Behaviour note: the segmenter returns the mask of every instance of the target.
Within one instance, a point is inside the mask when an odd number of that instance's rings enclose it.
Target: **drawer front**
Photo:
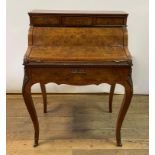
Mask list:
[[[129,69],[127,68],[119,68],[113,67],[115,68],[110,67],[104,68],[74,68],[76,67],[68,68],[61,68],[57,67],[59,68],[31,68],[31,79],[33,83],[39,82],[46,83],[53,82],[59,84],[81,85],[97,84],[106,83],[111,83],[118,82],[123,80],[128,77]]]
[[[110,17],[112,18],[104,17],[96,17],[95,24],[98,25],[108,25],[106,26],[111,25],[123,25],[124,23],[124,18],[120,17]]]
[[[62,24],[68,26],[88,26],[92,24],[92,18],[90,17],[62,17]]]
[[[44,15],[44,19],[43,17],[38,15],[39,16],[31,16],[30,24],[34,26],[46,26],[53,25],[54,26],[59,25],[59,22],[60,20],[58,16],[54,16]]]
[[[97,16],[97,15],[92,16],[84,15],[86,16],[80,15],[76,16],[66,15],[50,15],[47,14],[43,15],[31,15],[30,18],[30,25],[36,26],[40,26],[42,27],[46,26],[50,27],[57,26],[63,27],[64,26],[84,26],[82,27],[89,26],[122,26],[124,25],[125,27],[126,23],[127,17],[121,16]]]

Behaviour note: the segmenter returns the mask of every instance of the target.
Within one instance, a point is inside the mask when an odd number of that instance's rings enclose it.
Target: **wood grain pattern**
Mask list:
[[[31,27],[29,28],[28,37],[28,46],[32,46],[33,44],[33,27]]]
[[[120,17],[110,17],[112,18],[106,17],[96,17],[96,19],[95,24],[98,25],[124,25],[124,18]]]
[[[120,12],[108,13],[99,12],[85,13],[68,13],[54,12],[45,12],[30,12],[30,25],[32,26],[29,31],[29,46],[24,58],[24,69],[25,71],[23,83],[23,97],[33,123],[35,132],[34,137],[34,145],[37,146],[39,138],[39,125],[35,109],[31,95],[31,88],[33,84],[38,83],[42,85],[52,82],[59,84],[81,85],[85,85],[106,83],[113,85],[117,83],[122,85],[125,89],[124,99],[121,106],[116,125],[116,136],[117,146],[121,146],[121,135],[120,135],[122,124],[130,104],[133,92],[133,87],[131,75],[132,69],[132,60],[127,47],[127,40],[128,38],[126,25],[127,19],[127,13]],[[42,87],[44,103],[44,111],[46,111],[45,89]]]
[[[33,84],[37,82],[46,83],[48,83],[52,81],[58,84],[62,84],[79,85],[100,84],[105,82],[106,83],[112,84],[116,82],[120,84],[124,84],[123,83],[122,81],[126,80],[126,78],[128,75],[130,71],[128,68],[128,67],[121,68],[115,68],[111,67],[110,69],[109,67],[102,69],[104,68],[94,68],[82,67],[82,68],[84,71],[84,73],[73,73],[71,72],[75,69],[80,69],[80,67],[74,68],[76,67],[69,68],[65,67],[57,68],[43,68],[39,67],[41,68],[35,68],[29,69],[31,78],[31,83]],[[100,75],[96,77],[96,75]],[[108,75],[108,77],[106,76],[104,75]],[[63,77],[62,75],[63,72]]]
[[[49,27],[34,27],[33,30],[33,45],[36,46],[46,46],[44,47],[53,46],[83,46],[83,48],[89,46],[93,47],[94,46],[104,47],[107,46],[123,46],[123,33],[122,28],[97,28],[80,28],[76,27],[66,28],[53,27],[55,28]]]
[[[32,47],[28,59],[29,62],[43,62],[62,61],[96,61],[101,62],[106,61],[113,62],[113,63],[118,61],[119,62],[128,62],[128,56],[127,56],[123,47],[102,47],[94,46],[96,47],[84,46],[86,47],[80,46],[60,46],[62,47],[57,46],[55,47]]]
[[[75,26],[75,27],[79,26],[83,27],[90,26],[98,26],[96,27],[104,26],[111,27],[111,26],[115,27],[122,26],[126,26],[126,21],[128,14],[124,12],[118,11],[112,11],[114,12],[106,11],[62,11],[64,10],[56,11],[52,11],[43,10],[39,12],[39,11],[36,10],[34,11],[29,12],[30,20],[30,25],[42,27],[50,27],[59,26],[59,27],[63,26],[67,26],[67,27],[71,26]]]
[[[116,154],[117,155],[132,155],[130,154],[135,155],[139,154],[144,155],[148,155],[149,151],[144,149],[142,150],[134,150],[130,149],[128,150],[103,150],[105,151],[101,150],[92,150],[94,151],[86,150],[77,150],[73,151],[73,155],[101,155],[105,154],[110,155]]]
[[[85,113],[98,115],[98,119],[100,116],[101,118],[103,113],[106,113],[109,117],[113,116],[114,117],[116,116],[118,111],[119,111],[121,100],[122,102],[122,95],[114,95],[113,100],[113,111],[114,112],[109,115],[108,110],[108,99],[109,95],[99,94],[99,95],[91,93],[93,94],[89,95],[88,94],[89,98],[85,96],[88,96],[84,94],[81,95],[77,94],[71,94],[73,95],[67,94],[63,95],[59,94],[47,95],[48,105],[48,112],[45,117],[51,116],[50,117],[54,116],[56,117],[61,116],[68,117],[73,116],[71,112],[73,107],[77,108],[77,114],[85,115]],[[22,103],[22,96],[20,95],[8,95],[7,98],[7,106],[10,108],[7,108],[7,116],[10,117],[27,117],[29,116],[23,104]],[[147,104],[148,102],[148,96],[140,96],[136,95],[138,96],[134,96],[132,101],[133,103],[130,107],[128,111],[127,118],[129,113],[133,117],[141,116],[142,114],[145,118],[148,113],[149,113],[149,109]],[[40,95],[33,95],[33,99],[36,109],[37,109],[37,113],[39,117],[44,117],[45,115],[42,111],[42,100]],[[19,110],[17,114],[13,112],[16,111]],[[134,114],[137,114],[137,116],[134,116]],[[145,114],[144,112],[143,108],[144,110],[145,108]],[[146,102],[145,104],[142,102]]]
[[[32,146],[33,135],[32,126],[29,116],[25,108],[23,99],[21,95],[8,95],[7,98],[7,155],[40,155],[47,154],[60,155],[72,155],[91,154],[95,155],[99,154],[128,154],[137,154],[148,155],[148,132],[149,125],[148,120],[149,119],[148,112],[149,106],[148,108],[149,96],[144,96],[134,95],[133,100],[123,125],[122,131],[124,144],[122,148],[115,147],[115,141],[114,137],[115,129],[115,124],[114,124],[120,104],[120,100],[122,99],[123,95],[114,95],[113,113],[109,114],[108,111],[108,95],[48,95],[48,113],[44,114],[42,111],[42,95],[33,95],[34,104],[36,108],[41,128],[40,143],[39,147],[34,149]],[[76,126],[76,130],[72,128]],[[17,110],[19,111],[17,114]]]

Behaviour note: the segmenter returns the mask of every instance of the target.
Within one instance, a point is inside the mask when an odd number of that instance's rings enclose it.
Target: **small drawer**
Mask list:
[[[64,84],[86,84],[90,81],[87,79],[92,78],[92,73],[94,73],[91,69],[85,68],[76,68],[72,67],[74,68],[35,68],[31,70],[31,76],[34,81],[43,81],[45,80],[57,83]]]
[[[66,16],[68,17],[62,17],[62,24],[68,26],[87,26],[92,24],[92,18],[90,17],[70,17]]]
[[[110,67],[106,68],[98,68],[78,67],[60,68],[62,67],[55,68],[51,67],[53,68],[31,68],[31,77],[32,83],[38,83],[36,82],[46,83],[53,82],[59,84],[81,85],[98,84],[100,84],[104,82],[109,83],[115,83],[123,80],[127,78],[129,73],[129,69],[127,68],[114,68]]]
[[[120,17],[109,17],[111,18],[105,17],[96,17],[95,22],[96,25],[124,25],[124,18]]]
[[[58,16],[54,16],[44,15],[44,19],[42,16],[36,15],[38,16],[31,16],[30,20],[30,24],[34,26],[52,26],[59,25],[59,21],[60,21]]]

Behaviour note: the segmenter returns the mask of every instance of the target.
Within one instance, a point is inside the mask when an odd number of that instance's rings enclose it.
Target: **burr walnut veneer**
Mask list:
[[[36,111],[31,96],[31,86],[36,83],[40,83],[43,96],[44,106],[44,112],[47,112],[47,104],[45,84],[51,82],[59,84],[80,85],[85,85],[107,83],[111,85],[109,100],[109,112],[112,112],[112,100],[116,82],[117,83],[123,85],[125,89],[125,93],[122,105],[121,106],[117,120],[116,127],[116,137],[117,145],[121,147],[121,135],[120,133],[123,120],[130,104],[133,92],[133,88],[131,76],[132,62],[130,54],[128,50],[128,38],[126,24],[128,14],[123,12],[106,12],[100,11],[96,12],[78,11],[38,11],[29,11],[30,21],[30,25],[28,37],[28,47],[24,59],[24,66],[25,72],[23,84],[23,94],[24,100],[33,123],[35,132],[34,137],[34,146],[38,146],[39,134],[39,124]]]

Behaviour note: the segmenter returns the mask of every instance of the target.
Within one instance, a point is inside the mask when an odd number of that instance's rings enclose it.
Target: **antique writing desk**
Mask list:
[[[41,11],[35,11],[29,12],[30,20],[30,25],[28,37],[28,48],[24,58],[24,62],[25,72],[23,84],[23,94],[24,100],[33,123],[35,132],[34,137],[34,146],[38,146],[39,132],[39,124],[36,112],[31,95],[31,86],[36,83],[40,83],[43,95],[44,107],[44,112],[46,112],[47,105],[46,100],[46,95],[45,84],[51,82],[59,84],[83,85],[107,83],[111,85],[109,101],[109,111],[112,112],[112,98],[116,82],[117,83],[123,85],[125,89],[125,93],[122,105],[121,106],[117,120],[116,127],[116,137],[117,145],[121,147],[121,136],[120,132],[123,121],[131,101],[133,90],[131,75],[132,66],[132,62],[130,54],[128,50],[128,38],[126,25],[127,19],[127,13],[121,12],[99,12],[57,11]]]

